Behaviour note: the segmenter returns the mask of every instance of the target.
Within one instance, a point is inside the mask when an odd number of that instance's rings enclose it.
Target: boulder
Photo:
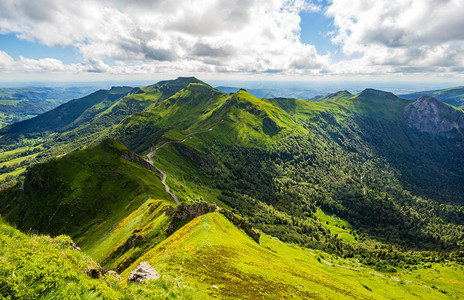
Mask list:
[[[141,262],[134,271],[131,272],[127,280],[130,282],[136,282],[140,283],[151,279],[158,279],[160,276],[154,268],[147,262]]]

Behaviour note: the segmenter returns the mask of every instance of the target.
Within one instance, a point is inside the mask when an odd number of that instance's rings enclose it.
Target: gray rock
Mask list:
[[[417,100],[407,105],[403,112],[403,116],[410,125],[421,131],[444,135],[448,135],[453,131],[462,133],[464,126],[464,113],[460,110],[445,104],[432,97],[422,96]]]
[[[136,282],[140,283],[145,281],[148,280],[152,279],[157,280],[160,276],[154,268],[147,262],[141,262],[134,271],[131,272],[127,280],[130,282]]]
[[[166,210],[166,215],[170,216],[172,217],[171,222],[167,230],[167,234],[168,236],[174,233],[178,229],[178,225],[184,220],[191,219],[209,213],[217,211],[219,209],[217,205],[204,202],[200,201],[189,205],[183,202],[175,208],[170,206]]]
[[[72,240],[70,244],[70,245],[72,249],[79,251],[81,251],[80,247],[78,247]]]
[[[118,273],[112,270],[110,270],[109,272],[108,270],[108,275],[110,275],[116,278],[120,281],[122,281],[122,279]]]

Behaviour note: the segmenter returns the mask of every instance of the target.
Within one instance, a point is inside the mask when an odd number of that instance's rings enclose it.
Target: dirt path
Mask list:
[[[162,176],[162,181],[161,181],[165,188],[166,192],[170,194],[174,201],[178,204],[180,203],[177,197],[170,189],[166,182],[167,174],[161,170],[154,166],[154,163],[152,158],[160,148],[172,143],[182,143],[193,137],[190,136],[197,134],[212,131],[213,129],[214,128],[209,128],[208,130],[191,133],[187,135],[186,136],[183,140],[179,141],[170,141],[166,142],[159,146],[149,153],[148,152],[146,161],[155,168],[155,170],[161,174]]]

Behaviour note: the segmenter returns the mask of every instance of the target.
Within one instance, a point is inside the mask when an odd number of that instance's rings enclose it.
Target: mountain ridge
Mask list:
[[[268,293],[282,297],[342,296],[355,298],[383,295],[381,290],[414,297],[415,293],[441,297],[436,289],[392,282],[387,276],[369,275],[375,268],[400,280],[417,281],[406,273],[424,274],[425,264],[458,266],[462,261],[464,222],[464,209],[461,202],[464,183],[464,158],[460,135],[443,135],[422,131],[408,123],[404,113],[413,103],[427,105],[430,101],[411,102],[387,92],[367,89],[356,95],[335,92],[320,102],[281,98],[259,99],[242,89],[232,94],[225,94],[194,78],[188,77],[133,89],[134,93],[123,97],[88,123],[49,138],[46,149],[38,139],[41,154],[49,153],[49,161],[31,167],[23,183],[0,192],[0,213],[22,229],[52,234],[68,234],[103,267],[121,272],[124,279],[142,261],[149,261],[176,292],[194,295],[198,298],[219,297],[264,297]],[[178,221],[175,232],[168,231],[174,217],[168,213],[175,204],[163,185],[160,176],[144,159],[155,149],[152,165],[167,174],[166,183],[182,205],[187,206],[204,201],[237,214],[259,231],[262,238],[258,244],[221,215],[215,212]],[[300,271],[296,257],[302,258],[307,271],[322,274],[324,279],[301,278],[284,265]],[[155,282],[140,287],[128,286],[146,297],[160,288]],[[458,278],[463,270],[452,271],[452,267],[441,266],[451,278]],[[458,287],[440,282],[451,295],[460,295]],[[132,100],[142,102],[137,109],[125,109]],[[442,104],[431,100],[441,114]],[[433,119],[436,115],[427,114],[421,117]],[[66,153],[57,159],[52,153]],[[186,287],[198,287],[189,293]],[[272,269],[283,273],[267,273]],[[255,288],[261,283],[265,289]]]

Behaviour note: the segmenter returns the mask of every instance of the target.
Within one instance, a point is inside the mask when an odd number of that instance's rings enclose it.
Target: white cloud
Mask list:
[[[24,0],[1,0],[0,5],[0,31],[4,33],[16,33],[18,37],[50,46],[75,46],[83,56],[83,65],[89,65],[88,71],[102,72],[162,69],[167,67],[214,71],[264,72],[275,70],[288,70],[295,66],[300,70],[307,65],[311,73],[318,66],[327,62],[327,56],[320,56],[313,46],[304,45],[299,41],[300,21],[299,13],[303,10],[317,11],[321,8],[312,2],[300,0],[201,0],[197,1],[185,0],[173,1],[169,0],[105,1],[84,0],[80,1],[44,0],[29,1]],[[66,67],[54,61],[47,60],[34,63],[28,70],[42,67],[46,70],[73,69],[85,69],[87,68]],[[110,67],[101,65],[97,66],[92,62],[104,60],[131,62],[138,62],[142,67]]]
[[[4,51],[0,51],[0,69],[10,66],[14,64],[14,60],[5,52]]]
[[[357,55],[363,58],[354,60],[360,65],[378,72],[389,70],[391,72],[419,72],[450,71],[457,66],[464,66],[464,12],[464,1],[458,0],[380,0],[376,1],[362,0],[333,0],[326,13],[333,18],[338,31],[333,38],[333,42],[341,44],[346,55]]]
[[[464,0],[332,0],[326,9],[322,7],[319,0],[176,0],[89,0],[73,1],[51,0],[0,0],[0,33],[14,33],[20,38],[52,46],[76,47],[82,57],[81,63],[67,64],[52,58],[36,60],[22,57],[15,62],[7,53],[0,51],[0,69],[21,72],[45,72],[129,74],[144,74],[166,72],[199,73],[279,73],[285,75],[421,73],[434,72],[458,72],[464,68]],[[333,24],[337,30],[333,34],[333,41],[341,46],[345,56],[334,61],[331,54],[322,55],[318,53],[316,46],[300,42],[300,11],[324,12],[334,19]]]

